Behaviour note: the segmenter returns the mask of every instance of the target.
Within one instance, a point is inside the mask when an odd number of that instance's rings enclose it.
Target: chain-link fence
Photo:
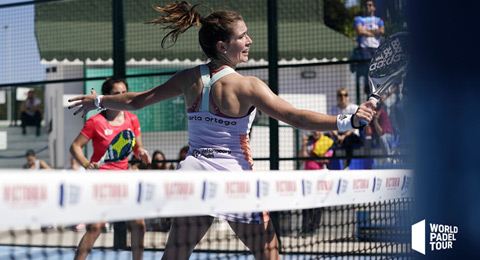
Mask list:
[[[70,158],[68,148],[83,126],[84,121],[67,108],[67,98],[88,92],[93,88],[100,92],[101,84],[107,76],[125,76],[131,91],[142,91],[160,85],[179,70],[204,63],[206,59],[198,44],[198,28],[194,27],[181,35],[175,45],[164,50],[159,46],[165,33],[160,26],[145,24],[158,15],[151,5],[163,5],[171,1],[119,0],[86,0],[21,2],[0,5],[0,118],[7,127],[20,129],[22,114],[22,103],[29,88],[37,88],[36,95],[42,102],[42,135],[46,138],[49,163],[56,168],[68,167]],[[248,27],[248,32],[253,41],[248,62],[239,66],[237,70],[240,74],[255,76],[266,82],[273,91],[296,107],[329,114],[347,93],[349,103],[358,104],[366,100],[369,92],[365,77],[368,60],[361,56],[354,21],[356,16],[364,15],[365,2],[336,0],[247,0],[243,1],[225,0],[192,1],[191,4],[205,4],[198,9],[205,15],[212,9],[229,9],[241,12]],[[408,128],[403,119],[402,106],[406,93],[406,87],[401,84],[384,100],[383,107],[391,128],[387,151],[382,145],[382,137],[361,130],[353,133],[356,137],[349,146],[327,131],[320,140],[329,146],[320,154],[308,153],[323,165],[333,169],[345,168],[348,162],[350,168],[406,167],[402,155],[408,147]],[[297,130],[283,123],[275,123],[259,110],[250,137],[255,170],[280,169],[302,169],[305,162],[301,144],[312,145],[316,143],[310,132]],[[175,165],[181,148],[188,144],[186,112],[184,98],[180,96],[134,112],[140,121],[144,146],[150,151],[160,150]],[[384,21],[385,32],[381,38],[406,29],[404,14],[406,7],[403,0],[377,0],[375,14]],[[24,157],[7,136],[3,141],[7,148],[0,153],[4,155],[0,161],[3,168],[12,166],[7,164],[5,158]],[[89,146],[85,153],[92,154]]]

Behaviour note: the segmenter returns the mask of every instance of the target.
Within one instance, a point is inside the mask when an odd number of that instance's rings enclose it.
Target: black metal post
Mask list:
[[[278,35],[277,8],[277,0],[268,0],[268,61],[269,85],[272,91],[276,94],[278,94]],[[272,118],[269,118],[270,146],[270,170],[279,170],[279,126],[278,121]]]
[[[113,30],[113,72],[115,77],[125,78],[126,74],[126,66],[125,64],[126,60],[125,39],[125,33],[124,0],[113,0],[112,4]],[[125,222],[115,222],[114,225],[114,249],[127,249],[127,230]]]
[[[125,42],[126,44],[125,29],[124,0],[113,0],[112,6],[113,10],[113,63],[114,77],[120,77],[124,78],[126,75],[126,53]]]
[[[278,94],[278,41],[277,0],[268,0],[268,6],[267,10],[268,14],[268,61],[269,85],[272,91],[276,94]],[[279,170],[279,125],[278,121],[270,117],[269,120],[270,146],[270,170]],[[270,212],[271,219],[276,233],[279,244],[279,251],[281,251],[281,247],[280,232],[281,234],[280,220],[281,212]]]

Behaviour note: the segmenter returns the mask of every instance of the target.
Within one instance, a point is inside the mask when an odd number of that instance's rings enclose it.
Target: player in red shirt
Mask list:
[[[100,166],[98,162],[101,158],[114,137],[121,131],[129,129],[135,134],[136,139],[136,143],[133,150],[136,157],[141,159],[146,163],[151,163],[151,157],[143,147],[141,136],[139,120],[135,114],[125,111],[109,110],[105,110],[100,113],[88,119],[83,128],[70,147],[70,151],[75,159],[87,169],[101,169],[124,170],[128,170],[128,160],[127,158],[119,162],[114,162],[106,163]],[[142,259],[144,244],[144,235],[146,230],[145,221],[142,219],[127,222],[131,231],[131,235],[132,259],[137,260]],[[106,223],[94,223],[87,226],[87,231],[80,242],[75,256],[75,260],[82,260],[86,258]],[[114,78],[107,78],[102,87],[102,95],[114,95],[128,92],[128,87],[127,83],[124,79]],[[93,150],[93,154],[90,161],[86,158],[83,152],[83,147],[92,139]]]

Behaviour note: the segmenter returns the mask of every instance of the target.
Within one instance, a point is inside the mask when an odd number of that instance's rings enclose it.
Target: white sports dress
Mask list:
[[[253,165],[249,143],[249,134],[255,115],[255,108],[252,108],[246,116],[238,118],[233,118],[222,114],[211,98],[210,90],[214,83],[223,77],[232,73],[236,73],[231,67],[225,67],[211,77],[209,69],[205,64],[200,66],[202,78],[203,88],[200,101],[200,95],[188,112],[189,150],[186,158],[179,166],[179,170],[198,171],[238,171],[251,170]],[[262,223],[269,220],[268,213],[256,212],[255,213],[235,214],[220,214],[214,216],[236,222],[249,223]],[[210,102],[217,111],[217,115],[212,114],[209,110]],[[196,105],[200,105],[199,111],[195,112]]]

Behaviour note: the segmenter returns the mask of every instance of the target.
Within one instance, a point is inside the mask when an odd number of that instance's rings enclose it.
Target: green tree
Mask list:
[[[345,7],[344,0],[324,0],[324,16],[325,24],[329,27],[336,31],[345,35],[351,38],[355,38],[355,33],[353,25],[354,17],[360,14],[361,10],[360,10],[359,6]]]

